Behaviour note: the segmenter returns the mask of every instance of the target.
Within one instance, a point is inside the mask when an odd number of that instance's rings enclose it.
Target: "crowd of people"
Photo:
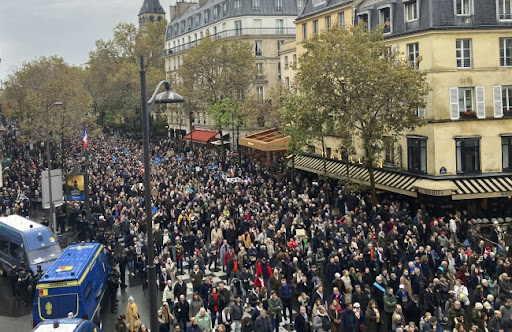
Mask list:
[[[216,149],[187,145],[184,141],[161,138],[153,139],[151,153],[151,188],[144,188],[142,164],[142,140],[132,136],[106,133],[101,138],[90,138],[89,159],[91,220],[87,220],[84,202],[69,202],[57,213],[61,232],[69,227],[81,230],[79,239],[102,242],[109,250],[109,261],[115,269],[109,280],[109,291],[112,296],[112,312],[117,313],[115,297],[118,287],[127,287],[126,277],[137,275],[142,281],[143,291],[147,291],[147,246],[144,192],[150,189],[158,286],[163,303],[158,313],[161,331],[235,331],[271,332],[283,327],[301,332],[367,332],[485,331],[496,332],[512,330],[512,273],[503,234],[498,224],[493,225],[489,241],[485,241],[473,232],[472,217],[465,211],[455,211],[438,216],[431,215],[425,206],[414,206],[399,198],[381,200],[379,205],[372,206],[367,195],[344,191],[341,185],[324,186],[322,181],[299,171],[291,179],[291,171],[283,164],[276,164],[270,171],[253,160],[229,155],[224,162]],[[28,215],[40,200],[39,176],[44,164],[39,155],[31,155],[9,131],[4,135],[4,150],[13,160],[13,165],[4,172],[3,194],[0,198],[1,213]],[[119,315],[116,331],[148,331],[139,316],[134,299],[130,298],[125,314]],[[78,147],[67,156],[67,165],[84,165],[83,151]],[[216,284],[210,274],[220,268],[225,272],[225,280]],[[234,177],[242,180],[235,182],[226,180]],[[187,296],[187,289],[192,290],[193,297]]]

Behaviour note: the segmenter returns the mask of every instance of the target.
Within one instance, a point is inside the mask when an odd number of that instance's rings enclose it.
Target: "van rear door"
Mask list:
[[[73,313],[73,317],[77,317],[79,308],[79,295],[76,291],[79,287],[66,287],[64,288],[60,288],[38,289],[37,295],[37,313],[38,317],[35,317],[38,322],[45,320],[63,318],[68,317],[68,313]],[[51,295],[45,295],[49,293]]]

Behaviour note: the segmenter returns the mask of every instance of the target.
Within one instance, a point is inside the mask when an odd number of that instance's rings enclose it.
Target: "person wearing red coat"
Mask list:
[[[254,286],[255,288],[258,287],[262,288],[263,287],[268,288],[267,286],[267,282],[263,277],[262,275],[257,275],[254,282]]]
[[[263,274],[263,276],[265,280],[269,279],[272,274],[272,271],[270,265],[268,264],[267,263],[265,258],[264,258],[256,263],[256,276],[258,277]],[[266,271],[266,273],[263,272]]]

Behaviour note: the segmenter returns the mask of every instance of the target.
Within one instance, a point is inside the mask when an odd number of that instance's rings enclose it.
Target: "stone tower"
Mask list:
[[[138,15],[139,21],[139,28],[143,29],[147,23],[157,21],[162,21],[165,17],[165,12],[159,1],[160,0],[144,0],[143,4],[140,11]]]

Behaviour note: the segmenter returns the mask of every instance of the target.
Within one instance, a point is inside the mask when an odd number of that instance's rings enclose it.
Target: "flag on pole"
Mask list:
[[[84,125],[83,130],[83,148],[86,149],[88,145],[88,138],[86,130]]]

